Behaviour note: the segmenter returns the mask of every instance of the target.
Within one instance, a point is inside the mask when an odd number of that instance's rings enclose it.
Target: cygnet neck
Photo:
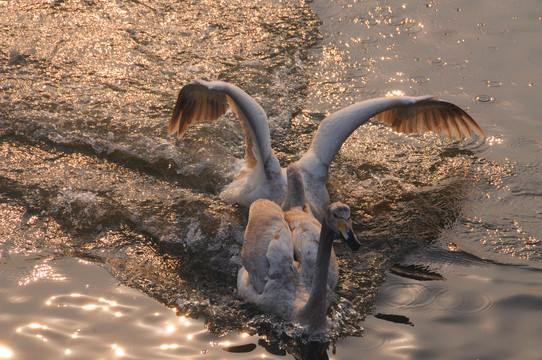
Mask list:
[[[308,326],[309,333],[324,328],[326,323],[327,303],[327,283],[332,247],[334,236],[334,232],[327,224],[325,220],[321,230],[316,262],[316,267],[312,283],[311,291],[309,299],[305,305],[301,310],[299,314],[299,320]]]
[[[305,191],[303,183],[303,179],[300,170],[295,165],[290,165],[287,169],[287,192],[283,207],[285,211],[289,210],[295,207],[303,207],[306,202]]]

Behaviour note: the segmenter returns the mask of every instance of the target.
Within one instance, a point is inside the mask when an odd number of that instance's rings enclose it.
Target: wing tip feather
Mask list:
[[[224,94],[219,91],[210,89],[206,83],[197,80],[187,84],[180,90],[167,130],[170,135],[176,134],[177,138],[181,138],[187,129],[192,123],[202,121],[212,121],[216,120],[226,112],[228,108]]]
[[[464,137],[473,137],[473,132],[481,136],[485,136],[484,132],[474,119],[457,105],[434,97],[429,97],[410,105],[402,105],[382,112],[373,117],[377,120],[390,125],[393,131],[404,133],[424,132],[428,131],[445,136],[449,139],[457,138],[460,140]]]

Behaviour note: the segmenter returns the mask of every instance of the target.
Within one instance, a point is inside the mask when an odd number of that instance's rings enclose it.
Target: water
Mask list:
[[[51,358],[169,358],[206,358],[303,357],[360,358],[434,358],[540,358],[541,266],[542,148],[539,101],[542,78],[539,35],[542,25],[539,3],[530,1],[518,5],[485,1],[442,3],[431,1],[421,3],[317,0],[311,3],[256,1],[239,4],[189,2],[0,1],[0,197],[1,304],[0,358],[33,358],[37,352]],[[336,324],[326,356],[321,354],[326,345],[305,344],[297,329],[247,307],[235,297],[235,280],[247,211],[224,203],[216,196],[242,164],[243,140],[240,126],[231,114],[217,123],[196,125],[179,141],[168,136],[165,130],[179,87],[195,78],[227,80],[240,86],[259,101],[269,115],[273,146],[283,166],[301,156],[319,123],[328,113],[362,99],[389,94],[433,94],[467,109],[485,131],[487,138],[451,142],[432,135],[396,135],[383,125],[370,123],[350,136],[332,167],[329,188],[332,198],[348,203],[353,209],[354,228],[365,244],[359,254],[351,254],[338,242],[335,247],[342,268],[337,301],[329,311]],[[104,301],[114,301],[127,312],[117,317]]]
[[[10,309],[2,313],[3,336],[0,348],[0,358],[6,358],[8,351],[16,358],[53,359],[67,358],[72,359],[107,358],[159,359],[184,358],[218,358],[227,351],[238,351],[244,348],[254,349],[258,339],[243,333],[216,338],[207,332],[202,324],[180,316],[139,291],[118,283],[106,270],[87,261],[40,255],[28,257],[15,256],[2,264],[2,309]],[[261,348],[250,354],[258,356],[268,352]],[[16,287],[16,293],[9,292]]]

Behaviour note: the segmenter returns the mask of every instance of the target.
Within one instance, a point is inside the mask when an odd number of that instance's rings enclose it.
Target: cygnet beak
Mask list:
[[[361,245],[353,231],[352,227],[351,220],[342,220],[342,218],[340,222],[339,220],[339,230],[343,239],[352,250],[357,251],[361,246]]]

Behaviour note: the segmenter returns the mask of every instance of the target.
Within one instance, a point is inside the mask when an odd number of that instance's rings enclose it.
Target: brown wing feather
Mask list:
[[[450,124],[451,122],[451,128],[453,137],[458,138],[458,139],[461,138],[461,130],[459,125],[457,121],[457,116],[461,117],[461,113],[456,109],[454,109],[453,114],[450,119],[451,119]]]
[[[473,131],[484,137],[484,132],[472,117],[459,107],[451,103],[433,98],[408,105],[400,105],[376,115],[375,119],[391,125],[393,130],[397,132],[412,133],[430,131],[447,136],[449,138],[456,137],[459,139],[463,136],[471,137]]]
[[[462,116],[458,116],[457,118],[456,116],[456,121],[457,121],[460,127],[462,132],[467,133],[469,133],[470,130],[468,125],[465,121]]]
[[[445,111],[441,111],[444,127],[444,132],[446,136],[450,139],[452,139],[452,133],[450,125],[452,124],[449,124],[453,121],[453,117],[451,116],[450,112]]]
[[[436,119],[439,115],[435,112],[431,110],[429,111],[427,111],[426,116],[427,114],[426,118],[428,119],[429,127],[429,131],[431,131],[436,133],[440,132],[439,131],[438,125]]]
[[[429,127],[428,125],[428,121],[427,117],[423,116],[422,115],[420,119],[418,119],[418,131],[422,132],[424,131],[428,131]]]
[[[439,107],[434,107],[433,114],[433,120],[435,128],[434,132],[439,133],[437,134],[442,134],[444,133],[443,114],[442,109],[438,108]]]
[[[176,133],[179,139],[186,130],[188,126],[195,122],[206,121],[214,121],[224,114],[228,110],[226,95],[219,91],[211,90],[205,86],[196,82],[193,82],[186,85],[180,90],[172,116],[168,126],[168,131],[171,135]]]

